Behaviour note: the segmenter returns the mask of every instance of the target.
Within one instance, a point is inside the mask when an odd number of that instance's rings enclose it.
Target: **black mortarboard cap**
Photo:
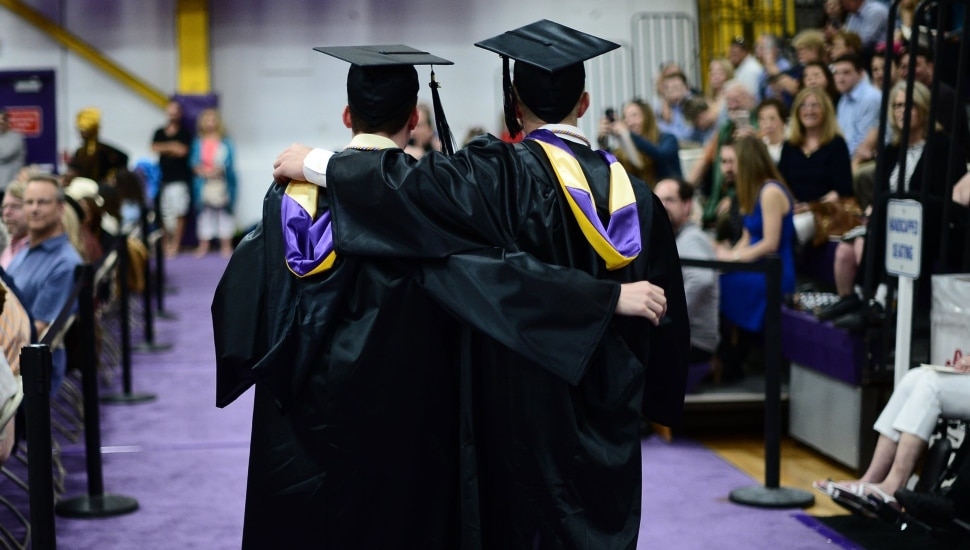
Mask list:
[[[521,129],[515,116],[511,77],[508,64],[510,58],[516,60],[514,71],[516,91],[521,101],[544,122],[557,123],[567,116],[576,104],[585,86],[584,61],[621,47],[619,45],[548,20],[541,20],[531,24],[476,43],[476,46],[495,52],[503,57],[506,124],[514,137]]]
[[[405,45],[386,45],[316,47],[315,50],[345,61],[351,64],[347,79],[347,90],[348,104],[355,114],[372,126],[377,126],[412,106],[418,94],[419,86],[415,65],[453,65],[451,61]],[[439,137],[443,143],[452,144],[451,138],[437,92],[433,70],[431,85]]]

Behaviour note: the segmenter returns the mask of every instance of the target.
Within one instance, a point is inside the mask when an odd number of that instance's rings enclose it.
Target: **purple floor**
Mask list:
[[[238,549],[241,540],[252,396],[250,391],[225,410],[214,407],[214,374],[209,307],[213,290],[226,262],[216,254],[200,259],[182,256],[168,263],[168,282],[173,291],[166,296],[165,308],[178,319],[156,321],[156,342],[174,344],[168,352],[134,355],[133,391],[154,393],[158,398],[146,404],[101,405],[104,485],[106,492],[136,498],[140,507],[135,513],[103,519],[56,519],[57,547],[71,549]],[[856,548],[851,544],[809,526],[814,523],[796,510],[769,510],[740,506],[727,501],[729,491],[759,483],[692,441],[676,441],[671,445],[654,438],[644,441],[644,505],[639,548],[688,549],[696,548],[793,549]],[[66,498],[87,494],[83,443],[64,445],[63,461],[68,473],[66,480]],[[19,503],[27,502],[21,491],[0,477],[0,493]],[[101,395],[120,391],[120,379],[116,377],[111,387],[102,387]],[[16,532],[8,513],[0,510],[0,521]],[[11,470],[22,471],[21,464],[10,461]],[[135,345],[143,340],[141,332],[134,331]]]

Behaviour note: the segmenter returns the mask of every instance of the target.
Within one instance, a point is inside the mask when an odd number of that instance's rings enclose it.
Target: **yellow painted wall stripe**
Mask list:
[[[18,0],[0,0],[0,6],[6,7],[10,11],[46,34],[66,48],[134,91],[150,102],[160,107],[164,107],[168,100],[168,95],[128,71],[89,44],[72,34],[56,23],[23,2]]]
[[[208,4],[206,0],[178,0],[176,4],[176,14],[175,21],[179,63],[177,91],[181,94],[206,94],[211,92],[211,72],[210,61]]]

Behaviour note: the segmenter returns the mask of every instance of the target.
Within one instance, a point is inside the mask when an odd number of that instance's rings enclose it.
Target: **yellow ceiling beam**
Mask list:
[[[207,0],[177,0],[175,22],[179,64],[177,89],[180,94],[206,94],[211,92],[211,77],[209,37],[209,16]]]
[[[125,69],[89,44],[71,33],[41,13],[19,0],[0,0],[0,6],[6,7],[10,11],[46,34],[73,53],[86,60],[96,67],[157,106],[164,107],[168,100],[168,96],[164,93]]]

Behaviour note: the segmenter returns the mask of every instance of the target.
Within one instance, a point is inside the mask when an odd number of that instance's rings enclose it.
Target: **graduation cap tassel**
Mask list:
[[[507,128],[511,138],[515,138],[522,130],[515,113],[515,104],[510,69],[510,62],[509,57],[503,57],[503,81],[504,103],[505,119]]]
[[[435,79],[435,74],[433,70],[431,72],[431,80],[429,84],[431,88],[434,114],[435,121],[440,142],[441,142],[444,154],[449,155],[453,155],[455,151],[455,145],[452,134],[444,113],[439,94],[438,89],[440,85]]]

